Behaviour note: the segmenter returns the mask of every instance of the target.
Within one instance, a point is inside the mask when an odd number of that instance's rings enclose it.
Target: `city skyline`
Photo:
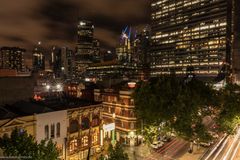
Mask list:
[[[149,22],[149,1],[143,0],[138,1],[130,0],[126,0],[119,2],[112,2],[109,0],[100,1],[96,0],[89,1],[85,0],[78,1],[74,0],[65,1],[67,0],[59,1],[55,0],[45,1],[39,1],[21,0],[18,4],[13,4],[7,0],[3,0],[1,3],[2,8],[0,12],[1,14],[0,19],[2,23],[0,27],[0,36],[1,46],[18,46],[27,49],[27,58],[31,58],[29,53],[33,50],[33,46],[37,44],[38,41],[42,41],[42,44],[48,46],[54,45],[65,46],[72,48],[76,48],[77,28],[78,18],[92,21],[95,27],[95,32],[94,34],[95,38],[100,40],[101,47],[105,49],[114,50],[118,41],[118,38],[123,28],[128,25],[135,27],[139,27],[143,26]]]
[[[0,159],[69,160],[150,160],[169,159],[192,160],[240,160],[240,25],[240,0],[83,0],[19,0],[12,4],[7,0],[2,0],[0,14]]]

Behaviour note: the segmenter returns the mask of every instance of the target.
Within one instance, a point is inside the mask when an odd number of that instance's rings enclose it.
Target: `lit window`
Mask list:
[[[70,141],[70,147],[69,145],[70,152],[71,152],[77,149],[77,144],[78,146],[77,142],[77,139],[73,139],[75,140]]]
[[[82,139],[82,145],[85,146],[83,147],[88,146],[88,136],[84,136]]]
[[[97,132],[93,134],[92,139],[92,144],[94,144],[98,142],[98,136]]]

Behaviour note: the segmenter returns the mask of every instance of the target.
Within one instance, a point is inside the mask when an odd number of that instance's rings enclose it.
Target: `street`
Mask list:
[[[236,160],[240,159],[240,140],[239,142],[240,134],[240,130],[238,129],[236,134],[234,135],[225,135],[220,139],[218,143],[217,143],[200,159],[202,160]]]

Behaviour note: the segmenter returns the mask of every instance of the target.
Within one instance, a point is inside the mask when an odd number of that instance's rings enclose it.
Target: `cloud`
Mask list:
[[[0,41],[2,46],[21,46],[25,48],[31,53],[33,46],[38,41],[42,41],[47,47],[51,45],[68,46],[74,49],[76,42],[77,25],[78,17],[93,21],[95,28],[95,38],[99,39],[103,47],[114,50],[114,48],[118,42],[118,38],[121,33],[121,30],[127,25],[140,26],[149,22],[149,0],[19,0],[15,1],[7,0],[1,0],[0,19],[1,23],[0,28]]]

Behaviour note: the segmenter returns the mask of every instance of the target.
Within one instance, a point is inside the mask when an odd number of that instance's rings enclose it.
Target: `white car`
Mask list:
[[[200,142],[199,144],[201,145],[199,146],[208,147],[213,143],[209,142]]]
[[[161,141],[157,141],[153,142],[150,146],[155,149],[157,149],[163,146],[165,144]]]
[[[214,132],[211,131],[207,132],[214,138],[216,139],[219,138],[218,134]]]

